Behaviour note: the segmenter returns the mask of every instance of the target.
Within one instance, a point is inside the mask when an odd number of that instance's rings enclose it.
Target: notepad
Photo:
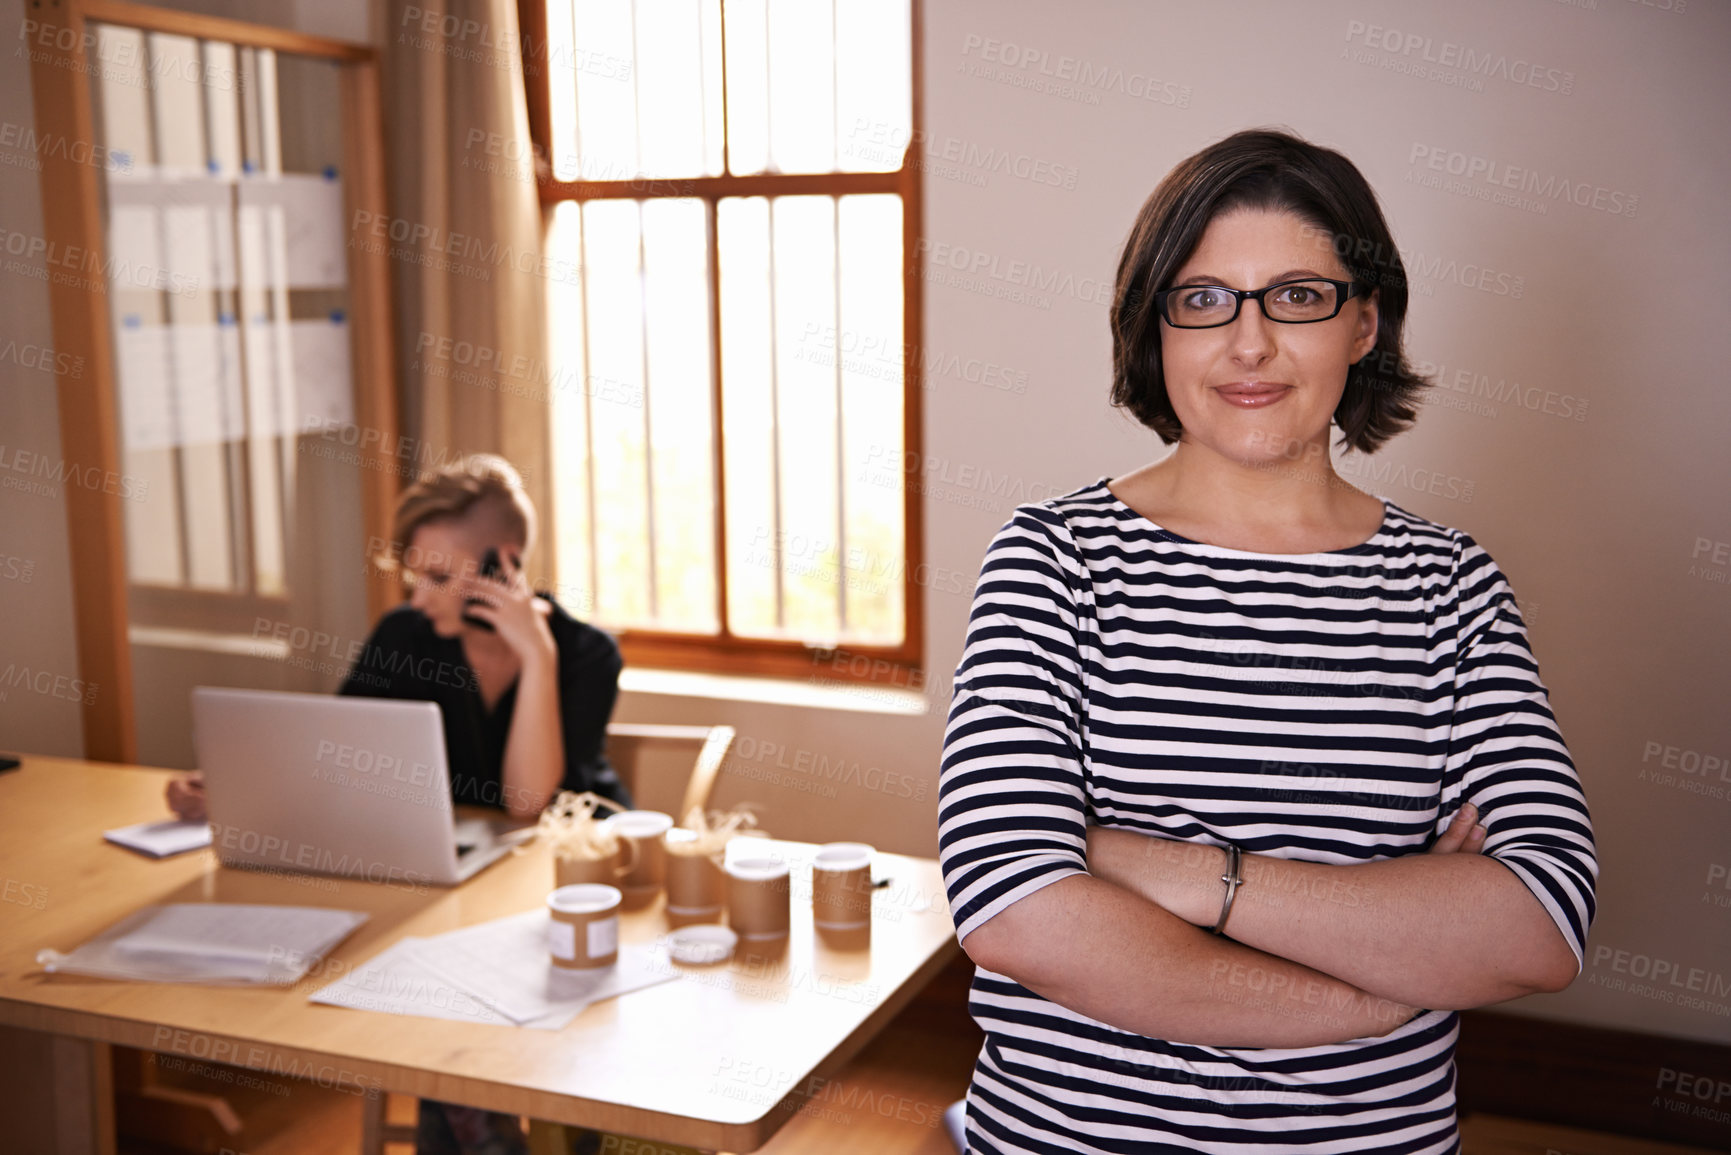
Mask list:
[[[162,858],[209,846],[211,842],[211,829],[208,822],[169,819],[138,824],[106,831],[103,836],[107,841],[153,858]]]

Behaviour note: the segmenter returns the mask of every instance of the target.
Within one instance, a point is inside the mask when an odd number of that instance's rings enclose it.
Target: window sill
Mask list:
[[[627,665],[619,675],[620,692],[722,700],[906,716],[925,716],[931,707],[926,695],[918,691],[860,683],[813,679],[803,680],[646,668]]]
[[[804,680],[626,666],[620,674],[619,685],[621,692],[905,716],[924,716],[930,711],[930,700],[920,691],[866,683],[812,678]],[[193,650],[202,652],[280,660],[289,656],[289,644],[272,638],[133,625],[128,632],[134,646]]]
[[[292,652],[286,640],[235,633],[165,627],[129,625],[128,635],[131,646],[188,650],[208,653],[251,657],[281,661]]]

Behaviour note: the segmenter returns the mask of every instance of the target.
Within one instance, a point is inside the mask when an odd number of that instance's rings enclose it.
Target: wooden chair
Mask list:
[[[706,726],[612,723],[607,728],[606,755],[640,806],[650,784],[644,775],[647,752],[658,749],[687,747],[696,749],[695,761],[685,784],[675,822],[683,821],[693,808],[708,808],[712,791],[737,732],[727,725]],[[384,1155],[385,1143],[414,1144],[415,1125],[390,1123],[386,1118],[387,1095],[363,1099],[362,1155]],[[532,1122],[532,1143],[536,1152],[559,1150],[558,1144],[566,1142],[564,1129]]]
[[[641,807],[654,785],[644,775],[647,753],[660,748],[696,747],[696,758],[686,782],[678,810],[673,813],[676,823],[682,822],[693,808],[708,808],[715,783],[736,735],[734,728],[726,725],[704,726],[614,723],[607,727],[606,755]]]

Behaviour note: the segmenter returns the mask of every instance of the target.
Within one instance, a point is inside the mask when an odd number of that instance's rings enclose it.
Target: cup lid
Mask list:
[[[813,867],[829,870],[849,870],[871,866],[873,847],[867,844],[854,842],[839,842],[822,845],[813,858]]]
[[[670,955],[675,961],[700,965],[721,962],[731,955],[738,941],[736,932],[722,925],[700,924],[680,928],[670,933],[667,940]]]
[[[605,820],[606,825],[618,833],[638,838],[658,836],[672,828],[674,824],[672,816],[666,813],[647,810],[632,810],[616,813]]]
[[[729,874],[742,879],[758,880],[778,878],[789,874],[789,865],[785,860],[762,857],[760,858],[740,858],[727,862],[726,869]]]
[[[602,884],[574,884],[556,888],[547,899],[549,909],[569,914],[587,913],[607,910],[620,904],[623,898],[622,892],[617,888]]]

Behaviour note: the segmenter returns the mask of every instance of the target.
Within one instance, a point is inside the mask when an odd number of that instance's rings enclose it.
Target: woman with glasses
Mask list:
[[[1455,1152],[1454,1054],[1458,1011],[1567,986],[1579,972],[1598,874],[1589,815],[1506,578],[1473,538],[1348,486],[1333,470],[1328,439],[1368,454],[1411,423],[1424,384],[1403,357],[1406,275],[1372,190],[1347,158],[1284,133],[1254,130],[1229,137],[1177,165],[1144,204],[1120,259],[1112,316],[1115,401],[1176,448],[1156,463],[1017,510],[990,544],[978,583],[946,732],[939,796],[941,857],[959,938],[977,967],[970,1008],[986,1035],[966,1104],[969,1150],[980,1152]]]

